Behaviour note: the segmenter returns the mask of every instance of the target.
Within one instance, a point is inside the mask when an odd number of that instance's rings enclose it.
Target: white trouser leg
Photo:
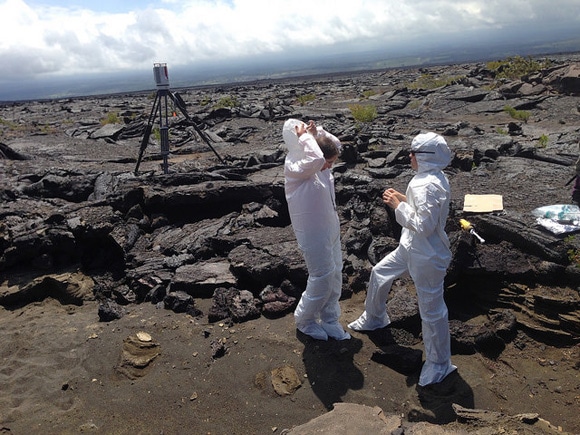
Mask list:
[[[420,313],[422,321],[422,330],[426,361],[422,369],[419,381],[419,385],[423,386],[441,381],[451,372],[457,368],[451,364],[450,337],[448,318],[448,311],[444,299],[443,281],[446,273],[446,262],[439,262],[435,260],[425,261],[421,259],[413,262],[412,276],[416,286]]]
[[[333,273],[329,278],[329,296],[327,301],[323,308],[322,308],[320,317],[323,322],[331,323],[338,321],[341,313],[339,301],[342,291],[342,270],[343,266],[342,259],[342,254],[339,240],[337,240],[333,246],[331,255],[334,267]]]
[[[339,301],[342,291],[342,271],[343,265],[341,247],[338,237],[333,249],[333,256],[335,268],[330,289],[330,294],[328,299],[321,311],[320,319],[322,328],[325,330],[329,337],[339,340],[343,340],[351,338],[349,333],[345,332],[339,321],[341,311]]]
[[[338,292],[339,298],[341,289],[334,289],[337,279],[336,262],[333,253],[333,246],[329,246],[325,243],[309,244],[308,249],[304,249],[303,252],[309,274],[306,288],[302,295],[294,314],[296,325],[299,330],[306,334],[318,339],[326,340],[329,337],[319,324],[322,311],[334,292]],[[338,312],[340,315],[340,307]],[[338,305],[338,298],[336,302]]]
[[[388,325],[390,321],[386,308],[386,303],[393,281],[407,272],[407,253],[405,249],[400,246],[385,257],[372,268],[365,301],[365,310],[359,318],[348,325],[352,330],[365,331],[378,329]]]
[[[372,268],[370,279],[369,281],[365,303],[365,310],[370,317],[383,318],[387,314],[386,309],[386,302],[394,280],[400,277],[408,270],[407,265],[407,253],[403,248],[399,247],[386,256]]]
[[[322,309],[328,300],[329,296],[328,287],[333,278],[334,271],[331,272],[323,276],[309,276],[307,282],[306,288],[302,295],[294,314],[297,323],[313,322],[320,320],[320,314]]]
[[[314,338],[322,340],[328,340],[328,335],[320,325],[320,311],[328,299],[328,294],[326,290],[331,273],[321,277],[315,277],[309,276],[306,289],[303,293],[295,310],[294,315],[296,326],[300,331]]]

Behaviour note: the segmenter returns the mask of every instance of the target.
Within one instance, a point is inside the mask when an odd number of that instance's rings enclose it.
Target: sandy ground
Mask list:
[[[416,389],[417,372],[408,376],[370,359],[380,346],[375,337],[357,333],[348,341],[317,342],[296,334],[292,314],[278,319],[261,318],[241,324],[208,324],[206,316],[196,319],[145,303],[127,307],[128,313],[120,320],[108,323],[99,322],[96,301],[80,306],[65,306],[49,298],[12,311],[0,307],[0,433],[19,434],[67,434],[88,433],[113,434],[278,434],[327,413],[335,402],[345,402],[380,407],[385,413],[398,415],[409,421],[430,421],[454,429],[451,403],[513,415],[524,413],[537,413],[562,431],[580,434],[580,346],[554,347],[535,340],[520,332],[495,361],[478,354],[452,356],[459,370],[436,389],[420,393]],[[24,136],[16,145],[8,135],[3,139],[21,152],[31,152],[47,161],[46,165],[79,165],[88,168],[115,170],[128,167],[120,157],[136,157],[136,144],[129,148],[108,144],[92,147],[92,154],[71,139],[44,136],[30,138],[19,130],[14,135]],[[131,372],[122,369],[121,360],[125,340],[139,332],[148,333],[160,354],[143,369]],[[278,369],[296,373],[301,385],[293,394],[279,395],[272,386],[272,372]],[[363,308],[364,292],[341,302],[343,326],[357,318]],[[392,331],[401,346],[422,350],[422,342],[399,331]],[[32,172],[38,161],[6,162],[7,172],[13,167],[16,174]],[[507,426],[502,421],[484,433],[533,433]],[[220,341],[228,348],[224,356],[213,358],[213,345]],[[508,191],[506,197],[512,204],[529,200],[526,196]],[[211,300],[195,300],[200,309],[207,314]],[[142,170],[159,169],[159,162],[143,162]],[[486,319],[474,317],[469,322],[482,322]],[[571,126],[578,120],[574,112]]]
[[[377,346],[367,334],[352,333],[352,340],[321,342],[297,335],[291,314],[279,319],[262,318],[229,327],[224,323],[208,324],[206,316],[196,319],[145,303],[129,307],[127,316],[110,323],[99,322],[96,302],[78,306],[64,306],[51,298],[14,311],[0,310],[0,327],[2,338],[0,373],[0,433],[21,434],[36,433],[63,434],[84,432],[114,434],[248,434],[281,433],[327,412],[338,401],[381,407],[386,414],[396,413],[412,421],[448,422],[451,418],[450,407],[451,401],[467,407],[500,411],[506,414],[536,413],[568,433],[580,433],[578,372],[579,348],[555,348],[535,343],[521,334],[495,362],[478,355],[453,355],[453,361],[460,368],[440,389],[420,399],[416,387],[416,374],[406,376],[370,359]],[[161,353],[145,368],[128,373],[120,367],[124,339],[141,331],[149,334]],[[272,370],[288,367],[296,372],[302,385],[292,394],[279,396],[272,386]],[[358,317],[364,295],[358,294],[342,303],[344,324]],[[213,358],[212,343],[220,339],[227,349],[225,356]],[[197,306],[206,313],[211,300],[200,300]],[[408,347],[422,349],[422,343],[416,342]]]

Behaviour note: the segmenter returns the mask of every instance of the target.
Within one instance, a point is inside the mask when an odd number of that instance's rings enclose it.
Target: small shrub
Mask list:
[[[423,104],[423,100],[419,99],[413,99],[415,100],[411,100],[407,105],[407,108],[412,110],[417,109]]]
[[[157,143],[159,143],[161,142],[161,138],[160,129],[159,127],[154,127],[152,131],[153,138],[154,138]]]
[[[356,121],[365,123],[368,122],[372,122],[377,116],[377,110],[375,106],[371,105],[364,105],[356,104],[349,106],[351,113]]]
[[[111,124],[116,124],[121,122],[119,116],[117,112],[108,112],[105,118],[102,119],[101,122],[102,125]]]
[[[530,57],[513,56],[503,60],[489,62],[486,64],[487,68],[494,72],[496,78],[501,79],[506,78],[504,79],[518,80],[527,75],[551,67],[552,64],[550,60],[542,60],[544,61],[535,60]]]
[[[17,128],[19,126],[15,122],[2,119],[1,117],[0,120],[0,125],[6,126],[7,127],[11,130],[13,130]]]
[[[57,130],[54,128],[55,127],[48,124],[41,124],[38,126],[41,134],[51,134],[55,132]]]
[[[462,79],[465,76],[460,76],[438,77],[428,74],[424,73],[417,79],[413,82],[406,85],[408,89],[415,90],[421,89],[428,90],[433,89],[441,87],[455,83]]]
[[[315,95],[310,93],[310,94],[301,95],[297,97],[297,99],[298,103],[302,106],[308,102],[315,100]]]
[[[571,263],[578,267],[580,267],[580,250],[576,249],[572,249],[568,250],[568,257]]]
[[[366,90],[362,92],[362,97],[363,99],[367,99],[377,94],[376,91],[372,90]]]
[[[508,135],[509,133],[507,129],[500,127],[498,127],[495,129],[496,133],[503,135]]]
[[[572,264],[573,264],[577,267],[580,267],[580,248],[575,247],[571,247],[567,252],[568,256],[568,258]],[[575,235],[568,235],[564,240],[565,242],[569,244],[578,246],[578,240]]]
[[[217,103],[213,106],[214,109],[225,108],[232,108],[237,107],[239,106],[239,102],[238,102],[236,97],[234,97],[227,96],[219,99]]]
[[[210,104],[211,102],[211,97],[207,96],[201,98],[199,102],[200,105],[202,106],[206,106]]]
[[[541,148],[545,148],[548,144],[549,139],[547,135],[543,134],[539,137],[538,142],[538,146]]]
[[[504,105],[504,111],[509,114],[512,118],[517,120],[521,120],[527,123],[528,120],[530,116],[530,112],[522,110],[518,110],[510,106],[506,105],[505,107]]]

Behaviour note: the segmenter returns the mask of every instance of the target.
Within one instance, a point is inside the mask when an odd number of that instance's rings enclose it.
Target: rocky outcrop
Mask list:
[[[262,315],[276,316],[291,312],[305,285],[306,269],[290,226],[283,190],[281,124],[289,117],[313,119],[337,135],[345,145],[341,163],[335,166],[337,203],[343,229],[344,275],[343,297],[364,290],[371,265],[396,246],[401,229],[378,198],[385,187],[393,185],[402,190],[412,175],[406,151],[413,135],[422,130],[434,130],[446,136],[456,156],[447,172],[453,188],[453,203],[447,227],[454,255],[446,282],[456,347],[464,352],[482,351],[496,355],[518,327],[551,341],[574,342],[580,337],[579,236],[558,237],[537,226],[529,212],[536,206],[567,201],[568,194],[562,186],[577,152],[577,102],[568,95],[576,92],[578,64],[567,64],[493,89],[482,65],[459,65],[454,72],[439,66],[419,71],[399,70],[302,82],[294,81],[181,91],[193,114],[191,120],[173,119],[171,171],[163,175],[159,170],[157,149],[150,143],[140,174],[133,171],[138,149],[130,142],[144,133],[146,117],[134,115],[149,103],[142,95],[108,97],[124,101],[116,106],[126,123],[103,127],[82,108],[104,99],[83,98],[54,103],[24,103],[23,120],[40,116],[39,105],[52,104],[56,116],[68,140],[66,147],[45,137],[2,143],[2,179],[0,183],[0,305],[15,306],[48,296],[78,303],[89,296],[76,288],[91,288],[91,297],[119,305],[165,302],[165,308],[196,314],[195,298],[214,298],[209,320],[240,322]],[[502,193],[506,206],[502,212],[465,215],[461,205],[465,193]],[[390,304],[401,327],[414,332],[419,322],[415,303],[394,292]],[[457,81],[431,90],[409,86],[420,74],[457,74]],[[460,305],[473,302],[489,318],[485,328],[466,328]],[[198,104],[204,93],[236,95],[239,107],[208,109]],[[372,123],[360,123],[347,108],[354,103],[375,105],[378,115]],[[459,227],[458,218],[468,216],[486,241],[483,245]],[[508,105],[532,113],[527,123],[509,118],[503,109]],[[224,160],[217,161],[195,130],[202,127]],[[308,93],[318,96],[313,104],[300,105],[296,96]],[[123,313],[114,307],[101,317],[108,321]],[[70,284],[70,270],[80,277],[77,284]],[[362,91],[376,89],[370,97],[361,98]]]

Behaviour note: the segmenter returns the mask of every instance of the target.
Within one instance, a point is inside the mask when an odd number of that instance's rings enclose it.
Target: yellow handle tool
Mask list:
[[[477,234],[472,225],[470,222],[464,219],[460,219],[459,221],[461,226],[463,230],[468,231],[477,238],[480,242],[481,243],[485,243],[485,241],[482,237]]]

